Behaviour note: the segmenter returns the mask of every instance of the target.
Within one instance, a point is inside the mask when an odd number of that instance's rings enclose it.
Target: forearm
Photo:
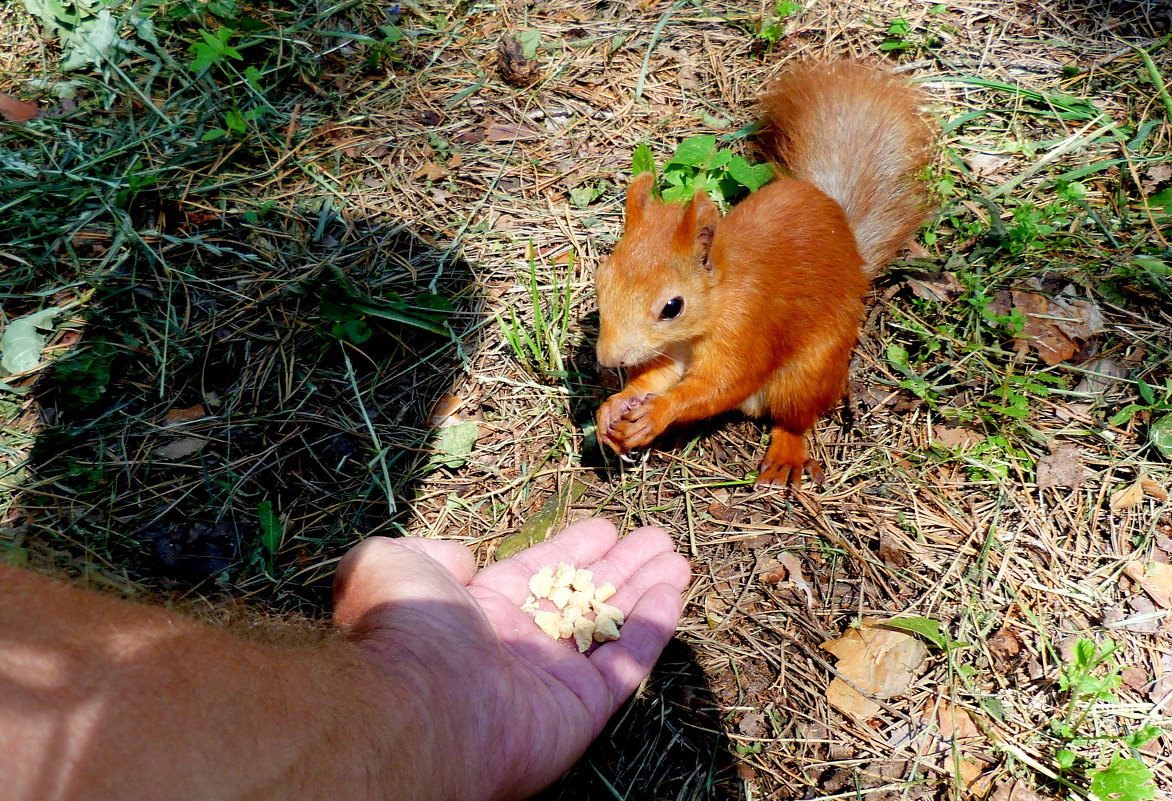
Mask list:
[[[0,753],[5,753],[5,788],[12,798],[224,799],[423,798],[426,740],[413,731],[423,711],[407,689],[376,680],[357,647],[338,636],[323,636],[321,643],[283,647],[258,644],[163,610],[144,607],[81,591],[24,571],[0,568]]]

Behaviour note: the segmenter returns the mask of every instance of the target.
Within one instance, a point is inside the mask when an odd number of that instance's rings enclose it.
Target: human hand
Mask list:
[[[574,524],[550,540],[477,572],[473,555],[465,546],[446,540],[373,538],[359,545],[342,560],[335,581],[335,623],[361,647],[378,674],[398,686],[407,686],[419,702],[421,758],[436,760],[436,797],[503,800],[527,797],[562,776],[647,675],[678,624],[690,567],[662,530],[643,528],[620,540],[610,522],[595,518]],[[621,638],[581,655],[570,640],[555,641],[542,632],[520,605],[528,594],[527,580],[540,569],[563,561],[594,571],[596,583],[611,582],[618,590],[608,602],[626,613]]]

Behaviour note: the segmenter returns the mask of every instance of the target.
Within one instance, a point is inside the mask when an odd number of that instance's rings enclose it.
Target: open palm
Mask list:
[[[454,799],[508,799],[528,796],[560,777],[583,752],[611,716],[644,679],[677,626],[690,569],[662,530],[643,528],[620,540],[610,522],[595,518],[572,525],[552,539],[477,572],[472,552],[456,542],[424,539],[371,539],[351,552],[340,565],[335,584],[335,622],[367,651],[376,667],[388,672],[388,680],[401,683],[406,670],[425,717],[419,730],[434,737],[433,747],[452,752],[452,772],[435,780],[445,782]],[[541,568],[563,562],[594,571],[596,583],[611,582],[618,590],[608,602],[626,613],[621,638],[580,654],[571,641],[550,639],[520,607],[528,593],[528,579]]]

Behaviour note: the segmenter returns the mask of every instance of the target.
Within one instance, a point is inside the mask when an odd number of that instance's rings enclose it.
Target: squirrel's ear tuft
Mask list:
[[[678,234],[678,244],[692,250],[697,265],[711,271],[710,253],[716,230],[720,220],[720,212],[704,190],[698,190],[694,195],[685,212]]]
[[[627,228],[634,227],[644,219],[645,212],[650,200],[651,192],[655,176],[650,172],[643,172],[636,176],[629,186],[626,197],[626,213],[625,224]]]

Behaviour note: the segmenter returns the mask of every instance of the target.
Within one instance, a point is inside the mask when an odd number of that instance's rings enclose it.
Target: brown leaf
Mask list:
[[[412,177],[416,180],[422,178],[433,181],[437,181],[446,176],[443,167],[433,161],[428,160]]]
[[[907,390],[892,390],[876,386],[862,386],[852,381],[851,389],[855,405],[869,409],[874,409],[881,406],[890,408],[894,412],[911,411],[923,405],[924,401]]]
[[[1012,628],[1004,627],[989,639],[987,644],[995,666],[999,673],[1006,674],[1011,672],[1016,668],[1023,646],[1020,636]]]
[[[7,94],[0,93],[0,115],[9,122],[16,123],[24,123],[36,117],[39,109],[38,104],[34,102],[22,101]]]
[[[994,154],[977,152],[971,155],[966,161],[969,167],[976,177],[984,177],[991,176],[999,172],[1010,160],[1010,158]]]
[[[858,721],[868,720],[880,711],[880,705],[853,688],[844,679],[848,680],[864,692],[881,699],[891,698],[904,694],[928,657],[928,649],[918,638],[898,631],[871,627],[871,621],[864,621],[862,628],[849,630],[841,638],[823,643],[822,647],[838,658],[837,670],[844,678],[835,678],[828,687],[826,693],[828,702],[840,711]]]
[[[1137,561],[1132,561],[1125,566],[1124,573],[1138,583],[1141,588],[1158,604],[1165,609],[1172,609],[1172,565],[1156,562],[1145,563]]]
[[[748,737],[762,739],[768,734],[764,724],[764,717],[761,713],[755,712],[749,712],[741,718],[738,724],[738,729],[740,733]]]
[[[905,567],[909,562],[908,557],[897,538],[892,535],[884,532],[880,537],[878,552],[879,557],[885,564],[895,567]]]
[[[498,71],[504,81],[509,84],[516,87],[523,87],[528,86],[535,82],[540,76],[540,68],[536,59],[531,60],[524,57],[522,48],[518,41],[506,35],[501,38],[498,47],[498,57],[497,61]]]
[[[985,441],[985,435],[967,428],[940,426],[932,426],[932,434],[931,439],[932,443],[955,448],[967,448]]]
[[[1144,491],[1142,478],[1130,485],[1113,493],[1110,498],[1109,505],[1112,511],[1121,511],[1133,508],[1141,503],[1144,498]]]
[[[1147,169],[1143,175],[1141,183],[1144,193],[1149,195],[1154,193],[1160,185],[1172,178],[1172,166],[1166,163],[1159,163]]]
[[[1045,796],[1035,791],[1028,782],[1021,780],[1006,779],[998,783],[989,797],[989,801],[1049,801],[1050,796]]]
[[[1169,499],[1169,495],[1166,489],[1161,485],[1146,476],[1140,476],[1140,484],[1146,495],[1151,497],[1162,503]]]
[[[803,593],[809,606],[814,607],[814,595],[811,587],[804,577],[800,560],[793,552],[783,551],[778,558],[787,571],[789,579],[796,589]]]
[[[182,425],[205,417],[207,413],[203,405],[198,403],[190,407],[182,409],[172,409],[167,412],[164,417],[164,424],[171,426]]]
[[[477,126],[463,131],[452,138],[452,141],[461,144],[474,144],[485,140],[485,133],[482,127]]]
[[[1092,335],[1103,329],[1103,318],[1096,304],[1090,301],[1078,299],[1050,298],[1035,292],[1013,290],[1012,295],[1014,307],[1024,315],[1025,321],[1019,340],[1019,346],[1027,344],[1032,345],[1042,360],[1052,366],[1067,360],[1074,356]]]
[[[939,303],[948,303],[954,300],[963,293],[964,288],[957,279],[955,274],[950,272],[944,272],[937,275],[923,278],[908,279],[908,284],[915,295],[927,301]]]
[[[1131,667],[1121,670],[1120,675],[1123,684],[1131,689],[1138,691],[1142,691],[1150,683],[1151,678],[1145,669],[1136,667]]]
[[[1073,443],[1060,443],[1052,449],[1051,453],[1038,460],[1036,481],[1039,489],[1062,487],[1076,488],[1082,486],[1086,477],[1086,470],[1080,460],[1081,450]]]
[[[1126,366],[1106,357],[1094,359],[1082,366],[1085,372],[1078,384],[1074,387],[1074,392],[1089,395],[1100,396],[1108,389],[1119,384],[1121,379],[1126,378],[1129,371]]]
[[[166,459],[180,459],[198,452],[207,445],[208,440],[201,437],[182,437],[154,449],[153,454],[158,457]]]
[[[543,136],[542,132],[523,125],[507,123],[501,124],[490,124],[485,131],[485,140],[492,142],[517,141],[525,141],[537,139]]]

